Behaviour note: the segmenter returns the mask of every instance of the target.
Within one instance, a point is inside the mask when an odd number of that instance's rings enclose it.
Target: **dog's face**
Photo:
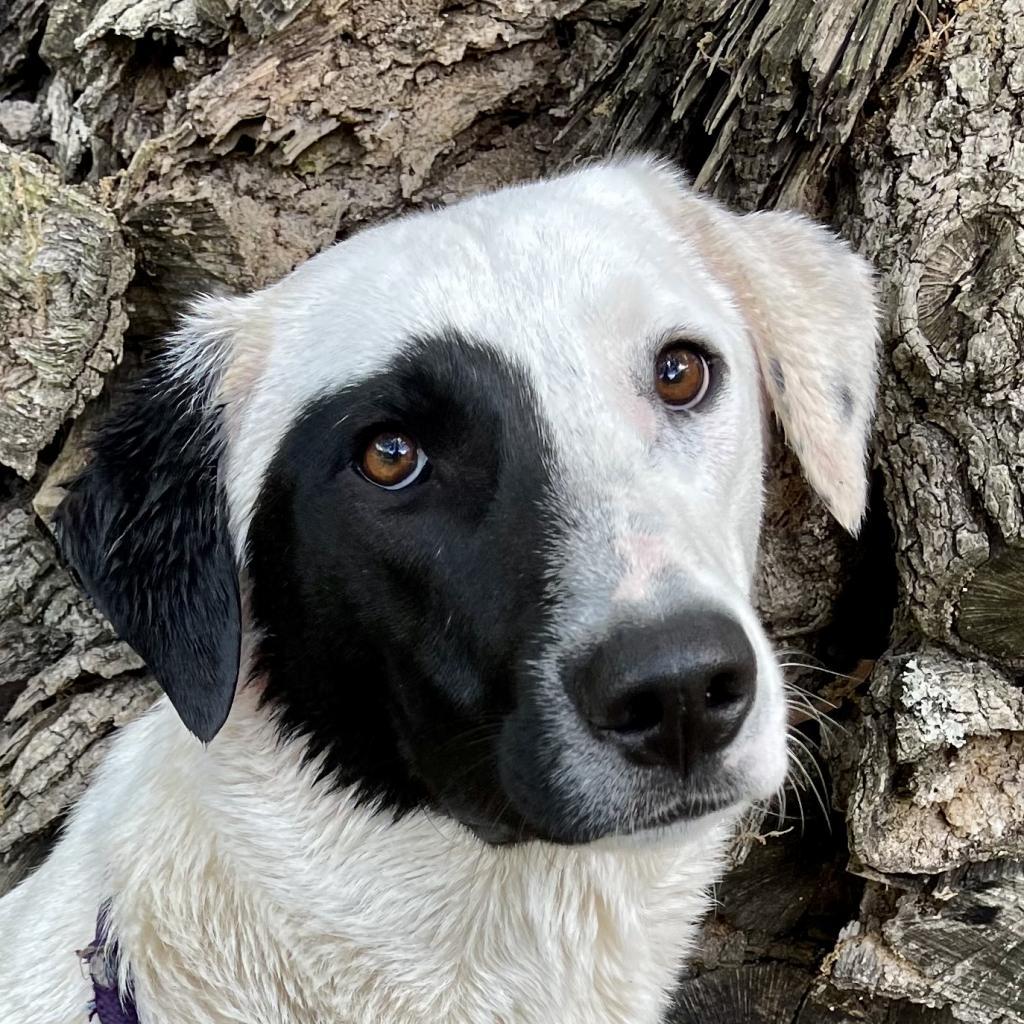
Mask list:
[[[784,214],[738,218],[694,196],[667,169],[638,160],[506,191],[369,230],[315,258],[282,282],[250,298],[205,303],[184,327],[155,383],[144,384],[97,439],[92,466],[73,486],[58,518],[63,547],[102,609],[147,659],[189,727],[208,741],[226,717],[239,673],[261,688],[285,731],[302,733],[334,779],[397,811],[426,806],[452,816],[492,843],[537,837],[575,843],[698,818],[772,794],[786,773],[781,675],[751,605],[762,495],[765,393],[816,487],[845,526],[855,527],[864,503],[864,448],[874,389],[874,310],[869,276],[861,262],[822,230]]]

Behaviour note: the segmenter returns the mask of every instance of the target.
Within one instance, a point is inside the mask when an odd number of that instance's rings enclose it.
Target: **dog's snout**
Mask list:
[[[574,669],[569,682],[579,713],[601,739],[616,746],[635,763],[666,766],[685,772],[702,758],[723,750],[736,736],[754,700],[757,674],[755,653],[743,627],[733,618],[717,610],[698,610],[652,625],[620,626]]]

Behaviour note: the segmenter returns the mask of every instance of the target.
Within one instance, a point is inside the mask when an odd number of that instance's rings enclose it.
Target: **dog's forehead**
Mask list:
[[[651,182],[636,168],[611,167],[492,193],[442,210],[413,215],[370,229],[323,253],[257,298],[260,329],[256,359],[241,345],[228,359],[254,373],[239,389],[247,394],[233,440],[244,507],[250,505],[257,487],[252,475],[267,463],[278,440],[304,408],[321,396],[381,373],[408,347],[449,332],[496,350],[528,374],[548,412],[555,410],[560,420],[602,415],[636,389],[630,377],[669,335],[679,331],[726,347],[738,337],[736,316],[723,285],[717,282],[680,226],[667,217]],[[238,524],[247,518],[244,508],[234,518]]]
[[[441,210],[404,218],[362,233],[311,261],[271,291],[272,334],[267,368],[270,379],[290,383],[286,392],[296,399],[377,373],[405,346],[451,329],[545,374],[593,357],[625,365],[657,334],[685,330],[698,337],[725,333],[731,310],[722,290],[679,225],[670,222],[626,169],[612,169],[500,191]]]

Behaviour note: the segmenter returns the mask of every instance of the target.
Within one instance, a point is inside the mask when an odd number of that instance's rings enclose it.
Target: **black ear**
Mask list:
[[[210,741],[226,720],[235,692],[240,656],[240,611],[237,573],[218,479],[219,429],[216,416],[202,410],[194,395],[154,374],[133,387],[93,438],[91,463],[71,485],[56,514],[56,532],[61,551],[95,604],[146,661],[186,725],[201,740]]]

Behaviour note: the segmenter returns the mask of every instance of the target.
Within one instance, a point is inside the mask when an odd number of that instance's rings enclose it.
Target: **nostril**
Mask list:
[[[650,690],[628,694],[610,704],[599,726],[605,730],[622,734],[644,734],[659,728],[662,724],[663,714],[662,700],[658,694]]]
[[[711,711],[732,709],[736,705],[744,702],[749,698],[750,688],[746,680],[741,674],[730,671],[718,673],[711,678],[706,687],[705,694],[705,706]]]
[[[738,735],[756,696],[757,666],[754,650],[741,622],[717,610],[693,610],[677,617],[652,625],[625,624],[567,669],[567,682],[580,717],[601,742],[612,744],[636,764],[665,766],[686,772],[702,758],[722,752]]]

